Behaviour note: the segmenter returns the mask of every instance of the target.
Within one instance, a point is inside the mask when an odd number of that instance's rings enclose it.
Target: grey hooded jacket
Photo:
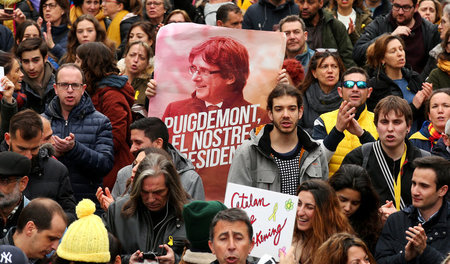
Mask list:
[[[267,124],[260,131],[258,128],[251,131],[250,135],[250,139],[247,140],[237,149],[230,168],[228,176],[228,182],[274,191],[281,192],[280,172],[275,161],[270,152],[270,140],[269,133],[273,128],[273,124]],[[313,179],[319,179],[326,180],[328,177],[328,163],[321,145],[312,139],[302,128],[297,126],[297,134],[301,145],[305,150],[300,161],[300,165],[299,184],[305,181]]]

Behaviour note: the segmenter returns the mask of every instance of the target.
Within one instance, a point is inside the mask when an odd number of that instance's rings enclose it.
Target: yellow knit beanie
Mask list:
[[[110,258],[108,234],[106,229],[100,217],[94,214],[95,210],[95,205],[90,199],[83,199],[76,207],[76,214],[79,219],[75,221],[69,226],[64,235],[60,244],[57,249],[57,255],[62,258],[71,261],[77,261],[93,263],[105,263],[109,262]]]

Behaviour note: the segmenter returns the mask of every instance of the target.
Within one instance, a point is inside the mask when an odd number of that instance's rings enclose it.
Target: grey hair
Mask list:
[[[443,9],[443,17],[444,15],[447,16],[447,18],[450,18],[450,0],[446,0],[445,3],[447,3]]]
[[[174,208],[177,216],[181,219],[183,206],[187,201],[188,195],[181,184],[180,177],[178,174],[174,164],[170,159],[163,155],[155,153],[150,153],[142,160],[138,166],[135,177],[132,184],[129,200],[123,205],[121,212],[125,217],[129,217],[135,214],[138,209],[139,211],[138,205],[142,203],[141,193],[143,182],[147,177],[156,177],[163,175],[165,179],[165,184],[168,189],[168,199],[167,203]]]

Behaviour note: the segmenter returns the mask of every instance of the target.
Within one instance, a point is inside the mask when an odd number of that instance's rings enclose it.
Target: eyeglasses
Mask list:
[[[70,86],[73,90],[78,90],[82,88],[83,86],[83,84],[81,83],[67,83],[63,82],[61,83],[56,83],[57,86],[62,89],[67,90],[69,89]]]
[[[404,12],[408,12],[415,6],[406,5],[402,5],[404,6],[397,4],[393,4],[392,9],[396,11],[399,11],[401,8]]]
[[[146,5],[149,6],[153,5],[154,6],[159,6],[163,4],[163,2],[151,2],[150,1],[146,2]]]
[[[202,75],[200,76],[207,77],[211,75],[211,74],[215,74],[220,73],[220,70],[212,71],[206,69],[201,67],[199,68],[193,65],[192,64],[189,68],[189,72],[191,75],[195,75],[193,74],[197,73],[197,75]]]
[[[317,51],[315,52],[322,53],[326,52],[333,53],[337,53],[338,50],[334,48],[318,48],[314,50]]]
[[[356,83],[357,88],[360,89],[366,89],[367,87],[367,83],[364,81],[355,81],[347,80],[349,81],[344,81],[343,83],[343,87],[346,88],[353,88]]]
[[[16,182],[21,178],[17,177],[0,177],[0,185],[9,185],[11,183]]]
[[[57,4],[56,3],[52,3],[50,4],[44,4],[43,3],[42,8],[45,9],[48,7],[49,9],[53,9],[57,7]]]

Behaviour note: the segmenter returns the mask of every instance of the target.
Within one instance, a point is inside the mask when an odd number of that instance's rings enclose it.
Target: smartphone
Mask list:
[[[13,14],[14,13],[14,9],[12,8],[6,8],[5,6],[4,11],[6,14]]]
[[[162,255],[160,253],[150,252],[145,252],[147,253],[143,253],[143,259],[154,260],[156,260],[156,256],[157,257]]]

